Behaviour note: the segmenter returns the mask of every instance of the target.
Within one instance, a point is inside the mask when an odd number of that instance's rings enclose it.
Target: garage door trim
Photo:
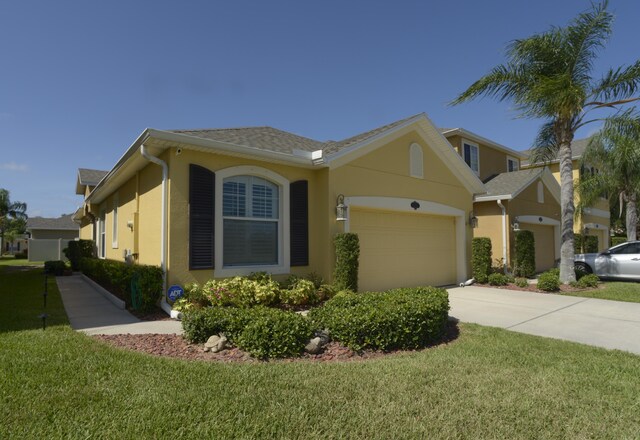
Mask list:
[[[388,210],[388,211],[417,213],[433,215],[450,216],[455,218],[456,252],[456,278],[458,283],[464,282],[467,278],[467,265],[466,246],[467,242],[466,231],[466,216],[463,210],[451,206],[429,201],[395,197],[353,196],[344,198],[346,207],[353,207]],[[347,219],[344,225],[344,232],[350,232],[349,217],[349,210],[347,210]],[[415,208],[416,202],[419,206]]]

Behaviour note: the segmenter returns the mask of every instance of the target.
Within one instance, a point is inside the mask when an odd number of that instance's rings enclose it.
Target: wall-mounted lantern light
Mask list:
[[[473,228],[477,228],[478,226],[478,219],[475,215],[473,211],[471,211],[469,215],[469,225]]]
[[[519,221],[518,217],[515,217],[514,220],[513,224],[512,222],[512,227],[514,231],[518,231],[520,230]]]
[[[344,195],[340,194],[337,198],[336,213],[336,220],[339,221],[346,221],[347,219],[347,212],[348,208],[344,203]]]

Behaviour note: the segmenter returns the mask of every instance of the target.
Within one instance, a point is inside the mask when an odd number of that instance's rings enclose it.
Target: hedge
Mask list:
[[[587,253],[598,253],[598,236],[585,235],[576,233],[574,236],[574,251],[576,254]]]
[[[64,272],[66,268],[65,262],[60,260],[52,260],[50,261],[45,261],[44,266],[44,272],[49,275],[60,276],[64,275]]]
[[[535,274],[536,261],[535,260],[535,241],[533,232],[524,230],[515,232],[515,258],[513,263],[515,276],[530,277]]]
[[[224,333],[230,342],[239,348],[248,352],[253,356],[262,359],[286,357],[300,354],[313,334],[311,323],[308,319],[296,313],[260,306],[250,308],[220,307],[215,306],[199,309],[193,309],[183,314],[182,323],[186,339],[194,343],[202,343],[213,335]]]
[[[611,237],[611,246],[615,246],[626,242],[628,238],[624,237]]]
[[[345,290],[358,291],[358,279],[359,257],[360,251],[358,234],[352,233],[338,233],[334,240],[336,251],[336,264],[334,276],[334,285],[339,290]]]
[[[145,312],[153,310],[162,295],[163,281],[162,271],[158,266],[134,265],[117,261],[92,258],[83,258],[80,265],[83,273],[124,301],[128,307]],[[134,288],[132,290],[132,283],[135,279]],[[132,291],[140,295],[132,295]]]
[[[488,277],[492,269],[492,246],[490,238],[486,237],[477,237],[472,239],[472,262],[471,260],[473,278],[475,278],[476,282],[483,284],[487,282]]]
[[[385,292],[375,292],[340,294],[310,312],[309,317],[317,329],[328,329],[333,339],[342,343],[354,350],[372,349],[383,350],[420,348],[440,339],[444,333],[448,317],[449,303],[447,290],[431,287],[393,289]]]
[[[73,271],[79,271],[81,268],[81,262],[82,258],[90,258],[94,256],[94,250],[95,246],[93,240],[73,240],[68,242],[68,246],[63,251],[66,257],[70,262]]]

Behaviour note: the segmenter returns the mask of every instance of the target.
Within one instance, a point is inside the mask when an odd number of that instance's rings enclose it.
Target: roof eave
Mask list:
[[[455,135],[460,135],[471,139],[507,153],[516,157],[520,160],[524,160],[527,156],[521,152],[510,148],[463,128],[454,128],[449,130],[443,131],[441,134],[445,137]]]

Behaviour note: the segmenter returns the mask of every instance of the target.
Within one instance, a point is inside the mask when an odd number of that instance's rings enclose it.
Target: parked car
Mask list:
[[[578,254],[575,255],[575,269],[589,273],[593,273],[602,278],[616,278],[640,281],[640,241],[630,241],[610,248],[600,253]]]

